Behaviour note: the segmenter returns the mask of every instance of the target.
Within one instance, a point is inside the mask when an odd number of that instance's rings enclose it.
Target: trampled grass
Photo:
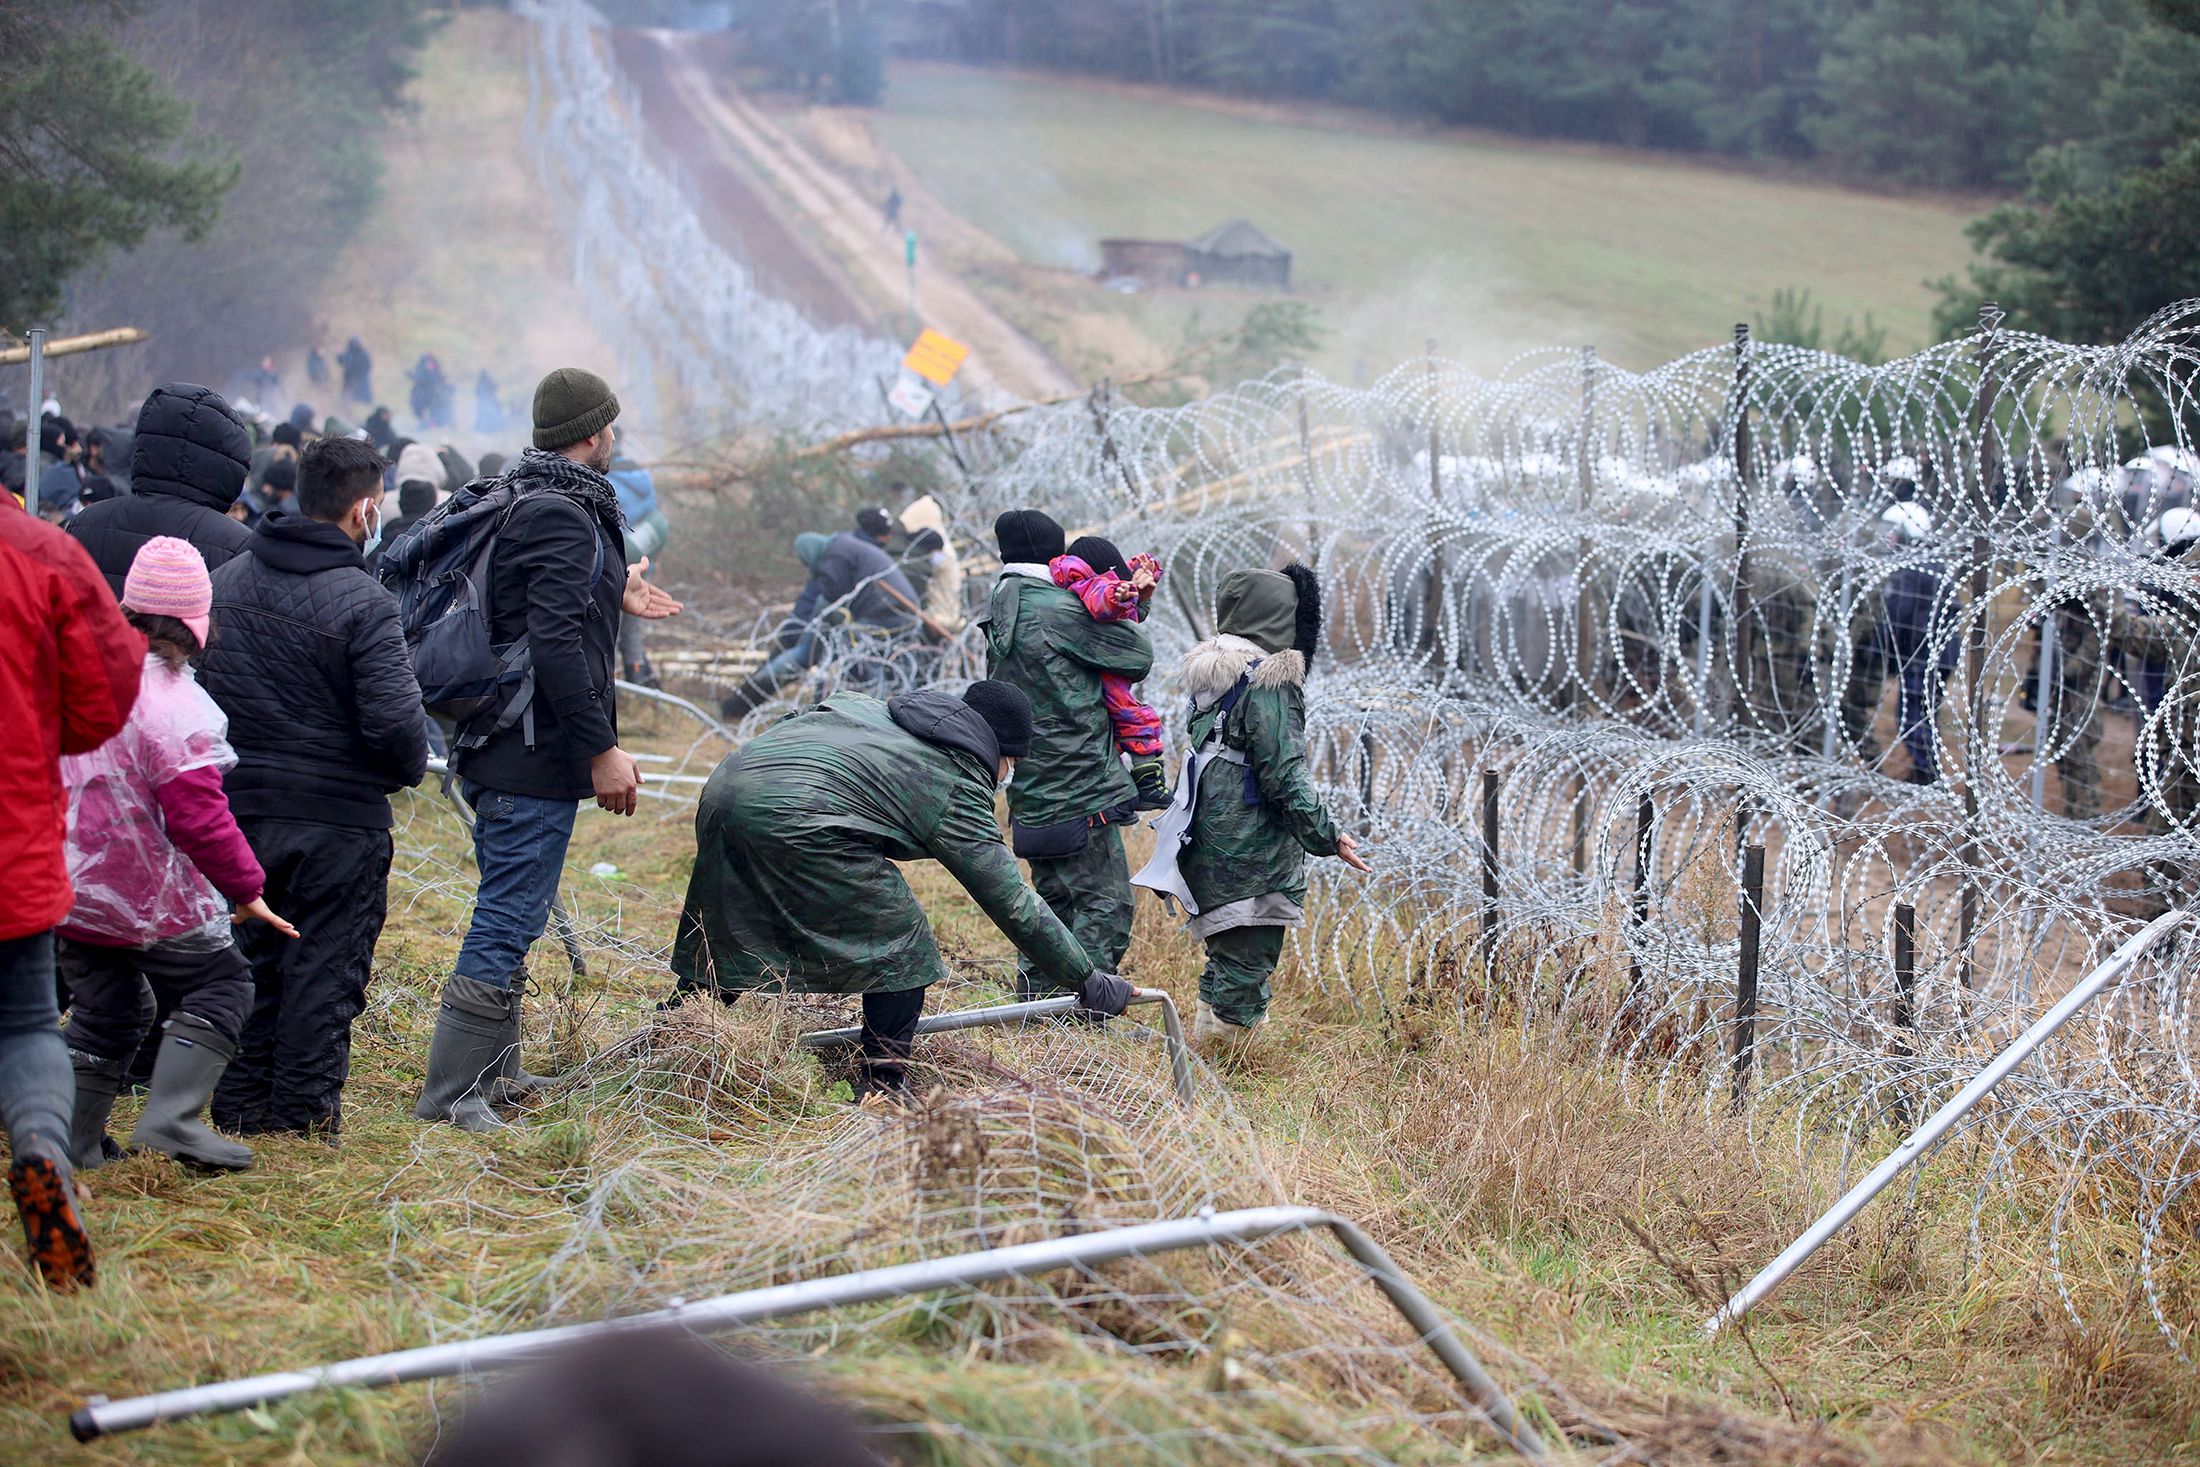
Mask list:
[[[1928,1166],[1912,1199],[1892,1193],[1763,1310],[1746,1341],[1701,1339],[1708,1298],[1768,1259],[1841,1185],[1832,1147],[1746,1133],[1696,1100],[1649,1096],[1614,1073],[1592,1042],[1455,1007],[1318,991],[1311,974],[1286,964],[1274,1024],[1258,1054],[1211,1055],[1199,1120],[1168,1142],[1208,1175],[1360,1218],[1417,1279],[1493,1344],[1500,1370],[1548,1422],[1595,1417],[1662,1461],[1850,1462],[2164,1461],[2193,1436],[2195,1389],[2130,1299],[2086,1298],[2095,1333],[2074,1335],[2038,1266],[2036,1221],[1994,1204],[1980,1218],[1983,1257],[1967,1268],[1963,1238],[1974,1198],[1960,1145]],[[405,798],[407,864],[358,1036],[343,1145],[269,1141],[251,1174],[202,1178],[155,1159],[129,1159],[89,1178],[103,1282],[89,1297],[49,1298],[17,1270],[0,1268],[0,1460],[255,1464],[408,1462],[464,1394],[453,1385],[322,1395],[80,1447],[66,1440],[65,1414],[92,1392],[118,1396],[451,1338],[470,1325],[520,1328],[629,1311],[754,1278],[754,1251],[853,1224],[810,1207],[807,1176],[875,1146],[934,1145],[926,1116],[860,1128],[823,1067],[791,1046],[794,1031],[818,1020],[763,1001],[650,1028],[692,841],[687,817],[669,805],[627,822],[585,813],[568,888],[592,972],[573,979],[553,941],[537,948],[529,1059],[537,1069],[595,1059],[596,1078],[486,1138],[410,1119],[436,993],[465,913],[468,869],[456,826],[428,790]],[[1215,1393],[1216,1359],[1095,1352],[1092,1342],[985,1331],[965,1303],[945,1299],[748,1338],[886,1424],[913,1461],[1071,1462],[1129,1432],[1306,1430],[1293,1398]],[[934,1005],[968,1007],[998,992],[1009,949],[936,867],[910,868],[959,977]],[[1146,909],[1127,972],[1192,1006],[1197,948]],[[1100,1076],[1151,1055],[1122,1041],[1052,1034],[1044,1074]],[[1048,1163],[1137,1186],[1160,1155],[1093,1159],[1090,1123],[1040,1143]],[[1038,1054],[1011,1035],[979,1054],[939,1041],[950,1096]],[[2105,1221],[2073,1234],[2110,1264],[2132,1238]],[[654,1058],[638,1080],[618,1066],[639,1042]],[[1230,1327],[1263,1342],[1248,1315]]]
[[[1316,305],[1331,336],[1315,364],[1338,380],[1385,370],[1436,341],[1438,352],[1489,372],[1525,349],[1593,344],[1606,358],[1637,370],[1726,338],[1733,323],[1761,313],[1780,287],[1808,288],[1833,324],[1869,313],[1888,330],[1890,351],[1915,350],[1931,341],[1929,279],[1957,272],[1970,255],[1962,232],[1972,201],[1898,198],[1671,159],[1478,135],[1386,128],[1342,115],[1203,105],[1151,92],[1074,80],[909,64],[896,65],[874,131],[942,204],[1006,245],[1026,266],[1092,270],[1103,236],[1188,239],[1233,216],[1249,219],[1293,249],[1295,295]],[[1257,295],[1210,290],[1102,298],[1133,316],[1164,349],[1176,346],[1194,309],[1210,331],[1230,326]],[[1000,281],[994,301],[1046,337],[1048,290],[1102,292],[1039,269]],[[1060,356],[1078,366],[1078,341],[1048,338]]]

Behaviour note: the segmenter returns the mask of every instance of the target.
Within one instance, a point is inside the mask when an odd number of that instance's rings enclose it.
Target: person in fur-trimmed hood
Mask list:
[[[1270,978],[1280,959],[1285,929],[1303,921],[1306,857],[1335,855],[1357,870],[1368,870],[1351,835],[1341,833],[1320,800],[1306,765],[1304,681],[1322,628],[1319,584],[1312,569],[1295,563],[1282,571],[1244,570],[1225,578],[1217,598],[1218,635],[1197,645],[1185,658],[1181,680],[1191,696],[1190,745],[1208,760],[1191,803],[1191,823],[1177,863],[1196,910],[1188,928],[1206,944],[1195,1032],[1203,1038],[1238,1034],[1264,1023],[1270,1000]]]

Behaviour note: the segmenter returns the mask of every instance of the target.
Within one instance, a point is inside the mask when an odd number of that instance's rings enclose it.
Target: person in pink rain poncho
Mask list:
[[[296,933],[261,901],[265,877],[229,810],[221,777],[235,762],[223,713],[197,683],[192,664],[210,637],[211,584],[201,554],[182,539],[163,536],[148,540],[132,562],[121,600],[125,616],[149,642],[140,695],[124,729],[91,752],[61,760],[68,805],[67,861],[76,901],[59,931],[58,973],[73,997],[66,1034],[77,1087],[70,1145],[78,1168],[97,1167],[110,1155],[105,1129],[126,1066],[154,1022],[153,977],[179,993],[177,1008],[167,1021],[133,1143],[201,1167],[236,1170],[251,1166],[251,1150],[216,1134],[201,1119],[216,1083],[233,1054],[251,998],[248,970],[231,933],[233,923],[257,918],[294,937]]]

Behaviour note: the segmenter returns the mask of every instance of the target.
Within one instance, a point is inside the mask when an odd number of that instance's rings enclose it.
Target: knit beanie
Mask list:
[[[1032,743],[1033,717],[1029,699],[1018,686],[998,680],[981,680],[971,684],[963,697],[964,703],[980,715],[993,731],[1002,757],[1020,758],[1027,754]]]
[[[190,629],[202,647],[208,642],[212,584],[202,556],[189,542],[172,536],[156,536],[146,541],[133,560],[125,581],[121,605],[142,615],[173,616]]]
[[[282,492],[295,492],[297,477],[297,461],[289,457],[276,457],[267,464],[263,474],[262,483],[264,488]]]
[[[882,540],[890,535],[893,525],[893,518],[884,508],[875,506],[861,509],[855,517],[856,527],[861,534],[875,540]]]
[[[592,437],[619,416],[621,406],[605,379],[577,366],[553,369],[539,383],[533,396],[533,447],[552,452]]]
[[[1096,572],[1113,572],[1120,578],[1129,579],[1130,569],[1126,560],[1113,542],[1097,535],[1086,535],[1069,544],[1066,553],[1083,561]]]
[[[1014,509],[1001,513],[994,526],[1000,557],[1003,563],[1047,563],[1063,554],[1065,541],[1063,528],[1052,517],[1037,509]]]

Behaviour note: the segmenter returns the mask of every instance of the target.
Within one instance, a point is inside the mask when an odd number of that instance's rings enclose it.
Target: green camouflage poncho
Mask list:
[[[736,990],[781,985],[801,993],[903,992],[947,976],[925,913],[893,862],[926,858],[939,860],[1050,981],[1074,988],[1094,970],[1081,945],[1025,884],[994,819],[996,744],[983,720],[952,695],[928,689],[887,703],[845,692],[753,739],[721,763],[704,788],[697,817],[698,853],[675,943],[672,968],[688,985]]]
[[[1220,746],[1245,756],[1245,765],[1217,760],[1203,772],[1191,837],[1178,859],[1183,879],[1203,915],[1237,902],[1276,893],[1302,903],[1306,892],[1306,856],[1336,854],[1338,833],[1313,784],[1305,756],[1304,655],[1294,650],[1270,653],[1240,636],[1222,635],[1201,644],[1185,657],[1184,681],[1195,702],[1189,732],[1192,747],[1201,747],[1221,713],[1221,697],[1250,669],[1249,684],[1226,719]],[[1259,795],[1258,804],[1245,803],[1245,777],[1249,771]]]
[[[1145,633],[1134,622],[1097,623],[1075,594],[1032,576],[1005,574],[990,596],[986,627],[988,676],[1015,684],[1029,697],[1034,715],[1034,744],[1019,764],[1007,797],[1012,817],[1025,828],[1051,825],[1130,805],[1136,788],[1121,762],[1098,678],[1102,672],[1119,673],[1135,682],[1149,672],[1154,655]]]

